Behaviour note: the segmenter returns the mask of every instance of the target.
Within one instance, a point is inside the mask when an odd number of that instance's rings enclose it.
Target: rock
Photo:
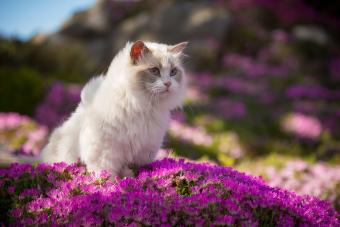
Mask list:
[[[128,40],[135,40],[140,39],[145,40],[149,40],[173,44],[184,41],[189,41],[188,55],[193,57],[190,60],[192,68],[197,68],[202,62],[208,62],[217,57],[220,43],[225,40],[228,30],[230,21],[230,17],[226,9],[218,8],[214,5],[203,2],[169,2],[154,9],[150,14],[142,13],[126,20],[121,23],[116,30],[112,40],[114,45],[115,50],[119,49]]]
[[[96,4],[88,10],[74,14],[71,18],[67,20],[58,32],[48,36],[45,43],[52,45],[71,46],[75,44],[85,49],[93,60],[102,67],[108,64],[119,49],[123,47],[127,41],[133,41],[138,39],[162,42],[172,44],[184,41],[189,41],[188,55],[193,57],[189,60],[191,68],[197,69],[202,64],[206,66],[207,62],[215,62],[220,51],[220,43],[223,43],[226,37],[230,23],[230,15],[226,9],[219,7],[215,4],[204,1],[170,1],[161,3],[150,1],[124,1],[98,0]]]
[[[98,0],[92,7],[84,11],[76,12],[72,17],[65,21],[58,33],[59,34],[70,37],[82,39],[90,39],[88,40],[94,39],[99,37],[97,36],[105,36],[109,35],[110,31],[111,31],[112,27],[115,23],[111,14],[113,13],[111,7],[112,1],[104,0]]]

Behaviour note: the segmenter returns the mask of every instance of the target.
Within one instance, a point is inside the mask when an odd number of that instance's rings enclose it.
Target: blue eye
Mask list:
[[[154,68],[150,68],[149,71],[151,74],[156,75],[158,76],[160,73],[159,69],[156,67],[152,67]]]
[[[175,76],[177,73],[177,68],[173,68],[172,70],[171,68],[170,76]]]

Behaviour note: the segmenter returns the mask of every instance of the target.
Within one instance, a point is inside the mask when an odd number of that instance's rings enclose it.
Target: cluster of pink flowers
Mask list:
[[[206,102],[208,100],[208,96],[202,93],[197,87],[193,86],[189,86],[187,89],[186,96],[187,99],[192,102],[203,102],[201,101]]]
[[[213,143],[213,137],[206,133],[204,129],[199,127],[194,127],[187,125],[186,124],[176,120],[172,120],[170,126],[170,134],[176,138],[178,138],[186,142],[191,143],[198,145],[209,146]]]
[[[224,64],[226,68],[231,68],[229,67],[241,69],[245,76],[249,77],[253,77],[258,78],[256,77],[273,76],[286,76],[289,71],[290,70],[288,66],[284,64],[280,65],[274,66],[269,65],[267,62],[263,61],[260,59],[255,59],[251,57],[237,54],[227,54],[224,58]]]
[[[0,143],[1,149],[4,149],[6,151],[14,152],[22,154],[34,155],[38,155],[42,146],[46,139],[48,132],[47,128],[38,124],[28,117],[20,115],[16,113],[0,113]]]
[[[335,57],[331,59],[328,66],[330,73],[333,79],[336,79],[334,80],[339,81],[340,79],[340,57]]]
[[[117,179],[115,183],[109,181],[109,175],[104,172],[97,176],[87,172],[84,166],[78,164],[68,165],[61,163],[51,165],[41,164],[34,168],[26,164],[13,164],[8,168],[0,169],[0,204],[1,202],[0,223],[7,225],[47,225],[96,226],[107,225],[130,226],[214,226],[218,225],[263,226],[339,226],[338,214],[327,201],[323,201],[311,196],[301,196],[285,190],[268,186],[259,178],[246,175],[229,168],[166,158],[139,169],[136,178]]]
[[[301,195],[312,195],[324,199],[330,200],[336,208],[340,209],[340,166],[332,166],[322,163],[310,164],[304,161],[300,160],[294,160],[292,161],[288,161],[283,168],[279,169],[272,167],[267,167],[265,173],[268,179],[269,185],[277,187],[282,187],[296,192]]]
[[[326,88],[319,85],[312,85],[296,84],[288,87],[286,91],[286,94],[288,97],[301,98],[324,99],[337,100],[340,98],[340,92],[338,91],[332,91]]]
[[[50,88],[45,98],[42,103],[37,106],[35,113],[35,118],[38,122],[51,128],[62,122],[76,107],[80,100],[80,86],[76,85],[69,85],[67,86],[59,82],[55,82]]]
[[[283,121],[283,125],[282,126],[284,130],[297,136],[303,138],[307,138],[314,139],[318,137],[319,137],[322,132],[322,128],[321,124],[319,120],[311,116],[306,115],[301,113],[292,113],[286,117]]]
[[[226,118],[236,118],[243,117],[246,115],[247,109],[246,111],[246,106],[241,102],[240,101],[232,100],[225,98],[219,98],[216,100],[216,104],[222,115]]]
[[[211,89],[225,89],[230,92],[234,94],[240,94],[255,95],[265,91],[265,86],[262,84],[253,82],[238,76],[228,75],[222,75],[218,77],[214,78],[214,75],[213,75],[209,73],[199,73],[193,76],[196,81],[195,80],[195,85],[196,85],[203,91],[201,92],[206,92],[210,90]]]

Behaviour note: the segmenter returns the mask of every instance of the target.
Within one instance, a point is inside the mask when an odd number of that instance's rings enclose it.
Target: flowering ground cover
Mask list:
[[[295,192],[299,195],[309,195],[317,197],[321,199],[330,201],[339,214],[340,210],[340,177],[339,173],[340,169],[339,165],[332,165],[328,163],[320,161],[316,162],[312,162],[296,158],[291,158],[280,155],[273,155],[269,157],[260,159],[244,161],[235,167],[238,171],[244,171],[255,176],[261,176],[265,181],[270,186],[283,188]]]
[[[336,212],[329,203],[310,196],[299,196],[295,193],[266,185],[261,178],[255,178],[227,167],[220,167],[214,165],[167,158],[153,163],[138,170],[135,178],[117,179],[116,184],[109,180],[109,175],[104,172],[97,176],[87,172],[84,166],[77,164],[67,165],[63,163],[57,163],[52,165],[40,164],[36,167],[26,164],[13,164],[9,167],[0,169],[0,199],[1,203],[0,222],[13,225],[36,225],[47,224],[70,225],[105,225],[116,224],[120,226],[136,226],[140,225],[149,226],[161,225],[166,226],[180,225],[185,226],[201,225],[260,226],[336,226],[340,224]]]
[[[265,169],[265,176],[267,177],[269,185],[283,187],[289,190],[291,190],[303,195],[307,194],[310,195],[316,196],[323,199],[327,199],[333,202],[335,208],[339,211],[340,209],[340,166],[332,166],[322,163],[310,164],[304,161],[300,160],[290,160],[281,168],[275,168],[270,166]]]

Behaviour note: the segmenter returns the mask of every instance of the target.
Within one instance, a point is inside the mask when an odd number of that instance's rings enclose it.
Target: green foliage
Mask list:
[[[8,67],[0,67],[0,110],[4,112],[15,111],[24,114],[32,114],[34,109],[34,108],[43,97],[45,86],[43,76],[39,72],[27,67],[12,68]]]
[[[1,97],[0,104],[0,110],[3,112],[16,112],[31,115],[38,102],[43,99],[44,91],[51,82],[55,80],[59,80],[67,82],[85,82],[94,72],[94,66],[82,49],[76,45],[68,48],[44,45],[39,45],[29,42],[24,42],[17,40],[8,40],[0,38],[0,93]]]
[[[8,66],[16,68],[19,67],[27,67],[39,72],[42,74],[44,79],[56,80],[63,80],[67,82],[84,82],[93,72],[94,65],[90,62],[88,57],[80,47],[75,45],[67,48],[60,46],[37,45],[31,42],[24,42],[17,40],[6,40],[0,38],[0,67]]]
[[[184,173],[181,171],[178,172],[178,173],[174,175],[175,178],[173,179],[172,184],[173,187],[176,187],[176,192],[181,195],[186,196],[190,196],[191,194],[190,186],[191,187],[193,187],[195,183],[194,182],[193,180],[189,180],[183,177]]]
[[[9,215],[8,213],[12,208],[12,203],[13,203],[12,199],[13,199],[10,195],[6,190],[0,189],[0,204],[1,202],[0,211],[0,223],[5,223],[6,225],[5,221],[8,220]]]
[[[259,226],[268,227],[273,227],[278,225],[274,222],[275,210],[269,208],[257,207],[256,207],[253,212],[254,212],[254,216],[258,218],[258,220],[260,220]]]

